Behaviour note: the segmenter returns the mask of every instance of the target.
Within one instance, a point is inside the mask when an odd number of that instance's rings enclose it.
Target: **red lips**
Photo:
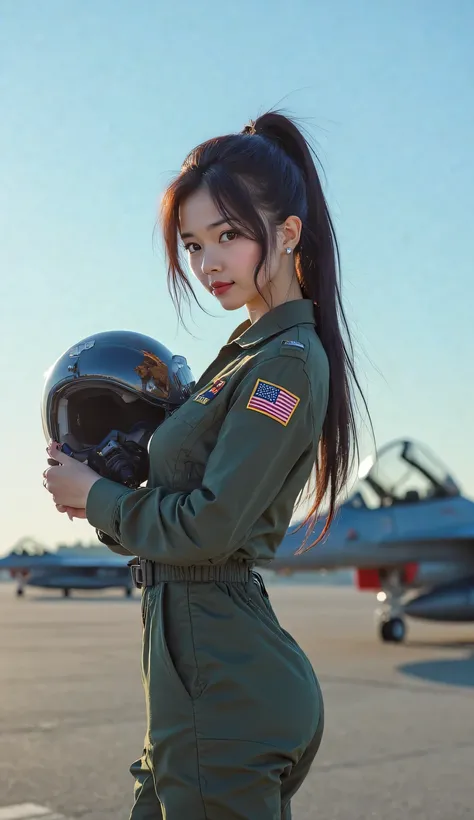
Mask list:
[[[219,295],[227,291],[235,283],[231,282],[228,282],[216,281],[211,284],[211,289],[214,295]]]

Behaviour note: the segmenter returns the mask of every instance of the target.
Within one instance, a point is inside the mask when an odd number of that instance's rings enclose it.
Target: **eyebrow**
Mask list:
[[[209,231],[215,228],[224,224],[230,224],[227,219],[222,219],[208,225],[205,230]],[[181,233],[181,239],[191,238],[194,234],[188,232],[186,233]]]

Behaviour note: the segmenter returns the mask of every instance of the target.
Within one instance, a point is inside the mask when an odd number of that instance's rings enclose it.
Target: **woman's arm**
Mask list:
[[[326,381],[322,379],[318,395],[314,395],[302,359],[276,356],[255,366],[240,383],[233,396],[215,446],[209,458],[200,488],[187,492],[176,492],[162,487],[131,490],[103,478],[92,486],[87,499],[86,514],[90,523],[110,536],[132,554],[166,564],[189,565],[212,562],[229,556],[244,544],[260,516],[267,510],[298,461],[312,449],[320,431],[314,429],[312,406],[327,401]],[[260,384],[260,398],[254,394]],[[279,398],[274,406],[276,388]],[[324,418],[325,407],[319,415]]]

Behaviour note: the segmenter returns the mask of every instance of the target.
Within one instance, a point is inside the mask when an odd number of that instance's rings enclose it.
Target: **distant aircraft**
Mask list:
[[[104,557],[90,557],[67,556],[52,552],[27,549],[19,549],[0,560],[0,571],[5,570],[10,572],[11,577],[17,580],[16,595],[23,596],[25,585],[52,589],[61,589],[64,597],[69,597],[71,590],[99,590],[118,587],[123,589],[127,597],[132,596],[133,586],[130,568],[127,564],[129,558],[109,554],[104,546]]]
[[[377,591],[377,600],[384,605],[377,610],[379,636],[384,641],[402,642],[406,634],[405,615],[415,618],[437,621],[462,622],[474,621],[474,502],[462,495],[458,485],[437,458],[424,446],[408,440],[400,440],[389,443],[360,466],[358,484],[346,502],[341,505],[326,538],[308,551],[297,556],[295,552],[303,541],[305,528],[295,532],[297,525],[291,526],[268,569],[287,575],[314,570],[355,569],[358,589]],[[316,537],[325,525],[322,521],[311,533]]]

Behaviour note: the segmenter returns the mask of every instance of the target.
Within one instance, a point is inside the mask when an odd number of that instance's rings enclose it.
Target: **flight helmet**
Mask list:
[[[46,438],[60,443],[65,453],[89,465],[102,476],[110,478],[131,487],[138,487],[148,476],[148,443],[154,430],[192,395],[195,381],[185,358],[174,354],[163,344],[151,337],[132,331],[117,330],[97,333],[83,339],[62,353],[46,373],[41,405],[43,430]]]

